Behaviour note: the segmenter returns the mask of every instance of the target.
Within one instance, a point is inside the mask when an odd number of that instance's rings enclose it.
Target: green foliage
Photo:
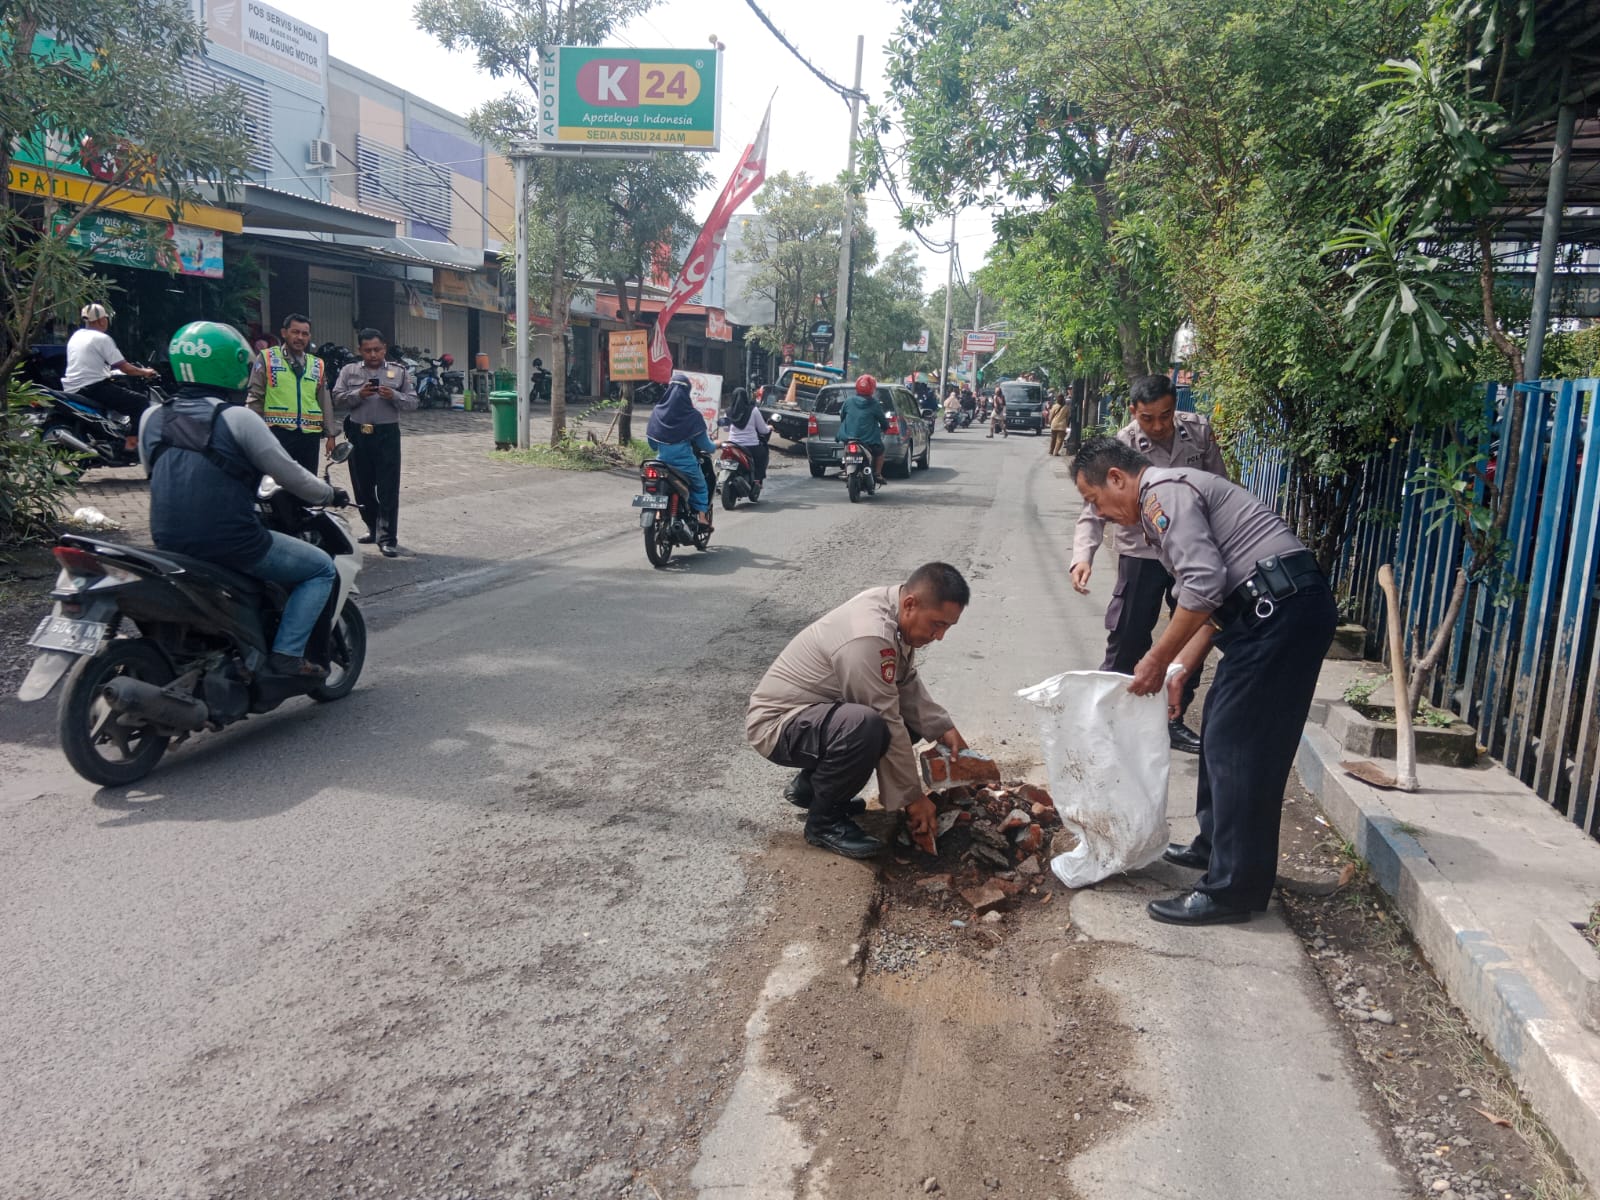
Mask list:
[[[923,310],[923,270],[910,244],[901,243],[873,271],[857,271],[851,307],[850,353],[859,360],[859,369],[887,378],[899,378],[914,369],[925,370],[928,356],[900,349],[904,343],[916,341],[925,325]]]
[[[69,245],[69,234],[96,208],[139,191],[158,193],[179,207],[196,201],[201,184],[227,184],[240,178],[248,152],[241,95],[232,87],[210,95],[191,86],[184,64],[204,51],[201,27],[188,0],[8,0],[0,26],[0,174],[6,173],[19,149],[44,150],[77,165],[88,147],[106,184],[95,204],[61,210],[67,220],[52,224],[44,203],[16,191],[0,197],[0,382],[9,375],[41,325],[50,318],[75,317],[78,306],[95,294],[96,283],[87,268],[89,252]]]
[[[488,457],[497,461],[544,467],[556,470],[586,472],[609,470],[620,467],[637,467],[653,454],[647,442],[636,439],[621,447],[566,434],[549,445],[534,445],[525,450],[491,451]]]
[[[1343,701],[1353,707],[1367,704],[1375,691],[1391,677],[1386,675],[1361,677],[1354,680],[1346,686],[1342,695]]]
[[[78,454],[40,441],[30,430],[7,421],[0,433],[0,546],[17,546],[53,538],[71,500]],[[6,382],[7,411],[26,406],[35,393],[31,387],[14,377]]]

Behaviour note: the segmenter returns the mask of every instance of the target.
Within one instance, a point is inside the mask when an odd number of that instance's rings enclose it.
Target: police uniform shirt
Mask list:
[[[1176,411],[1174,433],[1169,445],[1163,446],[1148,437],[1136,421],[1131,421],[1116,434],[1117,439],[1137,450],[1158,467],[1196,468],[1226,478],[1226,465],[1209,420],[1198,413]],[[1076,523],[1071,564],[1091,562],[1102,541],[1105,521],[1092,504],[1085,503]],[[1118,556],[1149,559],[1158,557],[1135,526],[1116,526],[1112,539]]]
[[[878,766],[879,795],[886,810],[897,811],[924,794],[907,725],[924,738],[934,739],[955,727],[948,713],[930,697],[916,670],[913,651],[899,636],[898,617],[901,586],[865,590],[798,633],[773,663],[753,693],[747,715],[746,736],[751,745],[766,758],[774,752],[785,724],[796,714],[812,705],[845,702],[870,706],[887,721],[891,735],[890,749]]]
[[[1246,489],[1216,474],[1192,468],[1151,468],[1141,472],[1139,493],[1141,525],[1128,527],[1142,534],[1176,582],[1178,606],[1194,611],[1211,613],[1254,572],[1256,561],[1269,556],[1282,556],[1306,550],[1283,520]]]
[[[333,397],[337,406],[346,410],[349,419],[369,433],[373,425],[398,423],[399,412],[417,410],[419,400],[410,371],[401,364],[386,362],[374,370],[361,362],[345,364],[333,385]],[[362,388],[375,376],[382,386],[390,387],[394,393],[393,399],[386,400],[380,394],[362,395]]]

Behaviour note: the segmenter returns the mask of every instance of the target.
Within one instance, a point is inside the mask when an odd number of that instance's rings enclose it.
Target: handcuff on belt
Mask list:
[[[1279,602],[1297,593],[1302,583],[1323,577],[1314,555],[1307,551],[1299,551],[1285,556],[1269,556],[1257,561],[1256,568],[1212,614],[1212,623],[1219,631],[1236,620],[1245,619],[1247,627],[1268,619],[1275,614]]]

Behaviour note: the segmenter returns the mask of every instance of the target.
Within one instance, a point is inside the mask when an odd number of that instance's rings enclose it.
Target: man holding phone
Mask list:
[[[413,379],[403,365],[386,361],[387,345],[382,333],[369,327],[358,333],[358,350],[362,361],[345,365],[334,384],[333,397],[336,407],[349,410],[344,419],[344,431],[353,448],[350,465],[355,500],[369,532],[358,540],[365,544],[376,543],[384,557],[398,556],[397,529],[401,458],[399,414],[419,407]]]

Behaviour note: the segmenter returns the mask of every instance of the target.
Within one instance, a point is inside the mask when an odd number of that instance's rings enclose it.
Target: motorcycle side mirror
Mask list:
[[[329,455],[329,465],[343,464],[353,455],[353,444],[348,441],[344,441],[337,444]]]

